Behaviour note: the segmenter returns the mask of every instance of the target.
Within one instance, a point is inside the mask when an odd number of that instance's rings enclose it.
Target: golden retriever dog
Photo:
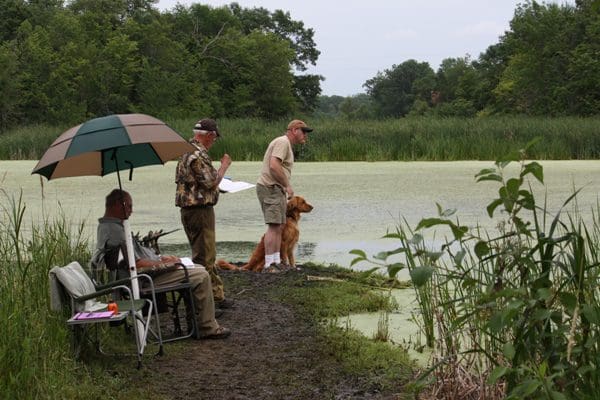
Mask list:
[[[280,253],[282,264],[288,265],[295,268],[295,262],[294,251],[299,238],[299,226],[300,214],[312,211],[313,206],[308,203],[300,196],[294,196],[287,202],[286,221],[283,229]],[[264,234],[257,246],[252,253],[247,263],[240,267],[238,267],[223,260],[217,260],[216,264],[222,269],[231,270],[241,270],[259,272],[264,268],[264,259],[265,255],[264,240]]]

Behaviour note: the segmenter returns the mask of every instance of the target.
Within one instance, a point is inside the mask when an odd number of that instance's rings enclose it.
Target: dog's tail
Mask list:
[[[239,271],[240,269],[241,268],[224,260],[220,259],[216,261],[216,265],[220,268],[224,270],[230,270]]]

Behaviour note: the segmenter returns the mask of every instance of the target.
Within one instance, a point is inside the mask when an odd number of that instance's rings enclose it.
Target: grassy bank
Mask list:
[[[44,220],[30,226],[22,226],[28,209],[21,199],[0,191],[0,323],[4,330],[0,338],[0,399],[134,399],[155,398],[149,383],[143,384],[146,374],[131,367],[131,361],[115,361],[112,357],[98,356],[91,348],[82,362],[75,360],[70,350],[70,334],[65,323],[67,315],[51,311],[49,305],[48,272],[54,265],[64,265],[75,260],[86,266],[90,256],[87,238],[82,235],[83,227],[73,230],[67,218],[62,216],[56,220]],[[411,375],[411,363],[403,351],[383,342],[374,342],[351,330],[337,328],[334,323],[324,323],[352,312],[367,311],[392,310],[394,305],[384,291],[374,289],[380,282],[341,270],[315,268],[314,273],[336,278],[343,278],[343,282],[333,280],[308,283],[298,274],[285,281],[285,285],[271,287],[269,296],[283,303],[292,305],[316,324],[323,323],[322,336],[323,347],[313,351],[333,352],[348,375],[359,377],[374,377],[375,381],[369,384],[382,388],[398,386],[398,379]],[[189,351],[189,342],[183,341],[169,346],[169,355]],[[228,290],[235,290],[236,280],[228,282]],[[238,274],[235,279],[243,280],[245,274]]]
[[[315,128],[315,132],[309,135],[309,143],[298,150],[298,159],[306,161],[405,161],[420,160],[443,161],[466,160],[494,160],[498,154],[504,154],[512,149],[522,147],[537,136],[543,139],[532,150],[530,156],[536,159],[600,159],[600,118],[573,118],[491,117],[466,119],[456,118],[410,118],[383,120],[356,120],[331,119],[307,120]],[[272,138],[284,132],[287,121],[265,121],[254,119],[222,119],[218,122],[223,133],[223,139],[214,145],[214,154],[230,153],[234,160],[247,161],[260,161],[267,145]],[[36,125],[16,129],[0,134],[0,159],[38,159],[59,134],[69,127]],[[165,121],[185,137],[190,134],[195,118]]]

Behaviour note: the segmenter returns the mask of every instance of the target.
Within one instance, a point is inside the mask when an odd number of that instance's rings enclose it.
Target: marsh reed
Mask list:
[[[529,155],[536,159],[600,159],[600,118],[555,118],[499,116],[482,118],[427,118],[421,117],[380,120],[314,119],[310,117],[303,118],[316,130],[309,135],[308,145],[297,148],[297,159],[303,161],[444,161],[467,160],[495,160],[497,154],[504,154],[515,148],[522,147],[535,137],[542,135],[543,139]],[[217,120],[224,137],[214,145],[214,154],[229,153],[235,161],[260,161],[270,140],[284,133],[288,120],[268,121],[256,119],[223,119]],[[0,133],[0,159],[39,159],[47,147],[68,127],[62,126],[34,125]],[[187,139],[191,134],[191,128],[197,118],[177,119],[166,118],[166,122]]]

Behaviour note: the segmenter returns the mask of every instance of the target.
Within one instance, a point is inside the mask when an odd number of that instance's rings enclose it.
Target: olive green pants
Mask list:
[[[213,295],[215,301],[220,301],[224,299],[224,287],[222,279],[218,274],[215,265],[216,255],[215,216],[214,209],[211,205],[204,207],[193,207],[181,208],[180,212],[181,216],[181,221],[192,250],[192,258],[193,262],[204,266],[210,275],[212,283]]]

